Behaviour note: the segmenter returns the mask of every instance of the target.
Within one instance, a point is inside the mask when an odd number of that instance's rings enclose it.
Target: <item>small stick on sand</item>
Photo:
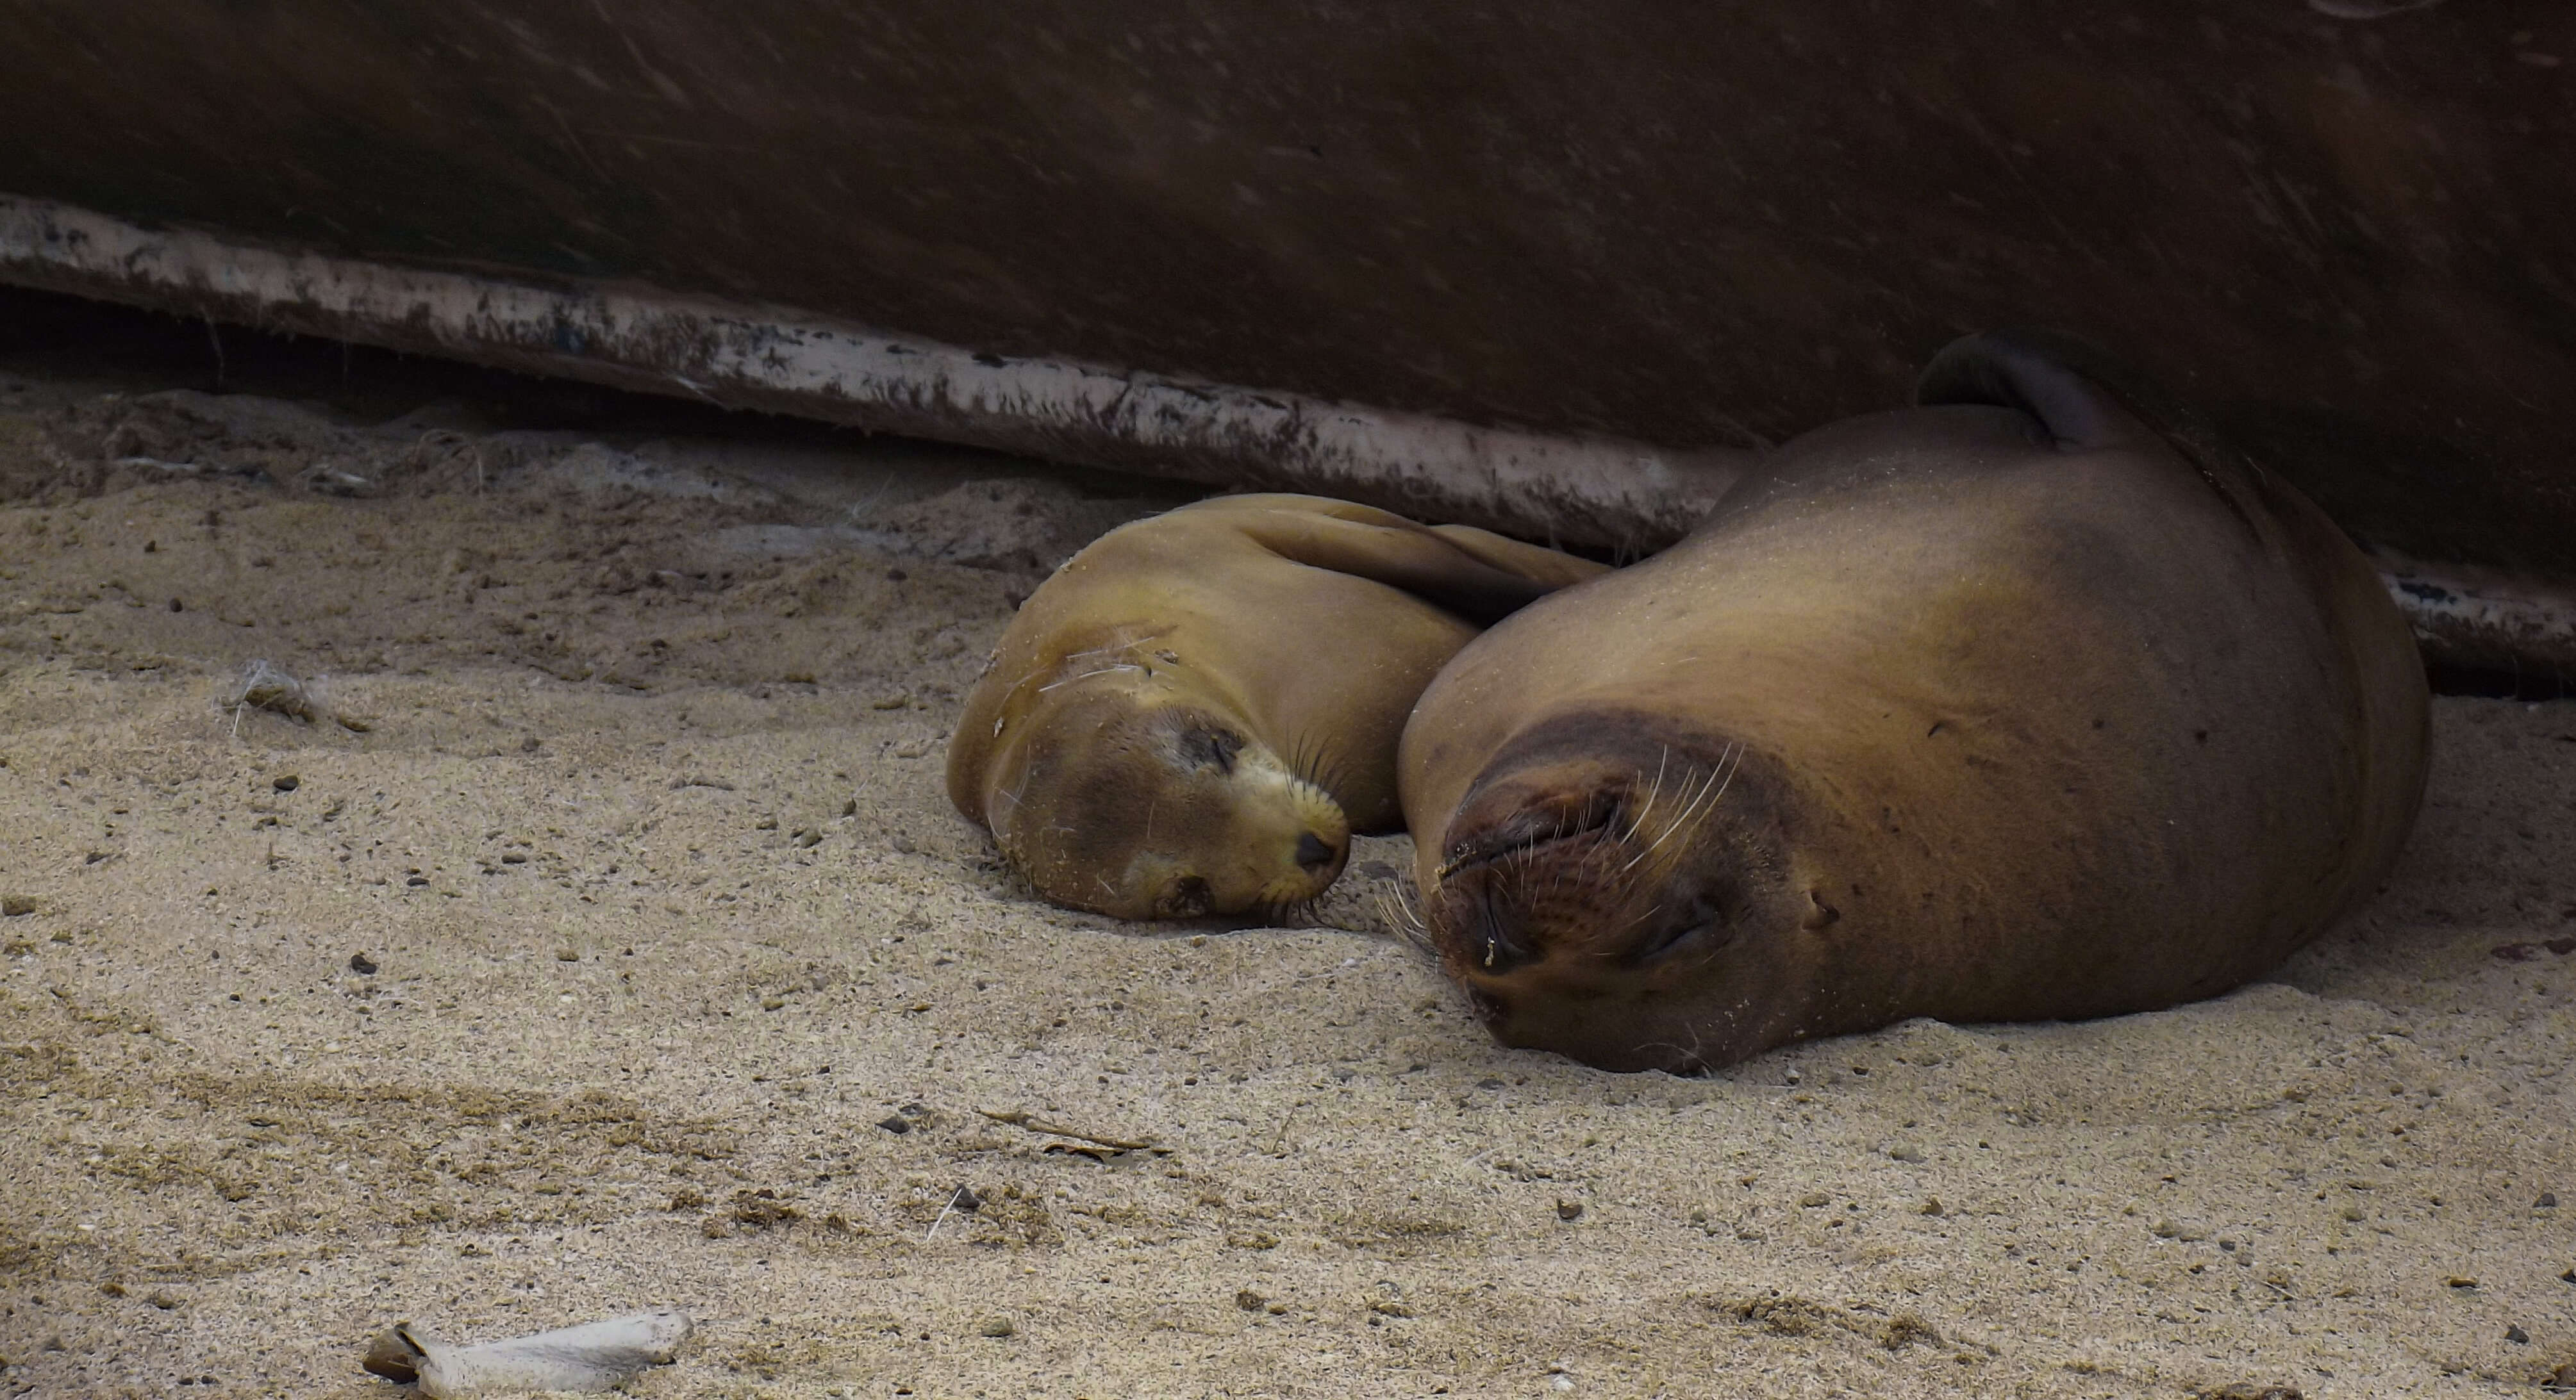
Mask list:
[[[1129,1140],[1100,1135],[1055,1124],[1020,1110],[996,1111],[978,1108],[976,1112],[990,1120],[1015,1126],[1034,1132],[1075,1139],[1119,1151],[1139,1151],[1158,1150],[1153,1140]]]
[[[926,1233],[924,1239],[925,1244],[934,1239],[939,1229],[957,1206],[967,1196],[967,1188],[960,1184]]]

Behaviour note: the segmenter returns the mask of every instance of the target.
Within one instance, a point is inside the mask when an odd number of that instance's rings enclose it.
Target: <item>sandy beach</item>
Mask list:
[[[357,1367],[368,1337],[401,1318],[467,1342],[670,1305],[698,1319],[680,1358],[631,1384],[638,1396],[2489,1396],[2576,1378],[2576,705],[2442,698],[2429,802],[2395,880],[2365,912],[2253,987],[2166,1013],[2060,1026],[1907,1025],[1773,1054],[1705,1078],[1609,1074],[1493,1045],[1380,912],[1409,856],[1402,839],[1367,841],[1307,927],[1133,926],[1036,903],[943,797],[940,754],[961,697],[1020,598],[1088,538],[1187,494],[966,451],[818,433],[617,430],[614,402],[569,429],[374,374],[326,403],[43,363],[0,356],[0,1395],[399,1395]],[[256,662],[282,681],[241,703]]]

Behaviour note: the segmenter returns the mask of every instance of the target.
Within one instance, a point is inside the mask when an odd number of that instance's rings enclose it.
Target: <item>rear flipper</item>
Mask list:
[[[1918,378],[1915,397],[1919,406],[1982,405],[2016,409],[2031,415],[2062,451],[2170,449],[2186,460],[2235,515],[2252,527],[2261,472],[2196,410],[2169,398],[2150,381],[2106,350],[2064,333],[2033,329],[2012,329],[1963,337],[1941,350]]]

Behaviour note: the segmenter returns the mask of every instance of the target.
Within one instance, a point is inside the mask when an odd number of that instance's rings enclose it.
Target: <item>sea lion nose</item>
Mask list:
[[[1302,833],[1296,848],[1295,859],[1299,866],[1310,871],[1316,871],[1332,863],[1340,854],[1338,849],[1312,832]]]

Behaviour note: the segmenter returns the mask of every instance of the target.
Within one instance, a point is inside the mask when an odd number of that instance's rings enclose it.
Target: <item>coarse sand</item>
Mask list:
[[[397,1396],[356,1364],[370,1336],[401,1318],[468,1342],[671,1305],[699,1321],[677,1361],[630,1384],[638,1396],[2449,1396],[2527,1394],[2576,1367],[2576,704],[2441,699],[2430,801],[2394,882],[2365,912],[2262,982],[2210,1003],[2089,1024],[1900,1027],[1791,1049],[1704,1078],[1609,1074],[1491,1044],[1426,958],[1388,933],[1404,841],[1368,841],[1306,927],[1133,926],[1036,903],[943,797],[946,727],[1019,597],[1100,530],[1183,499],[1169,489],[922,444],[531,429],[440,402],[394,414],[0,366],[0,1394]]]

